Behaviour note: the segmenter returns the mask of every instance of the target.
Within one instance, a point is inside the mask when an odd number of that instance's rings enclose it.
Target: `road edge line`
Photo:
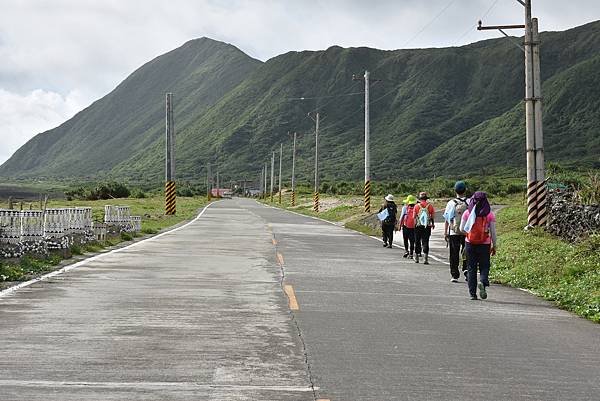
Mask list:
[[[0,291],[0,299],[16,292],[21,289],[36,283],[44,281],[48,279],[73,270],[87,263],[98,259],[104,256],[120,252],[138,245],[139,244],[155,240],[163,236],[180,230],[197,221],[212,204],[220,202],[219,200],[215,202],[212,202],[205,206],[201,212],[192,220],[183,225],[142,240],[131,244],[121,248],[114,249],[110,251],[98,254],[88,258],[43,275]]]

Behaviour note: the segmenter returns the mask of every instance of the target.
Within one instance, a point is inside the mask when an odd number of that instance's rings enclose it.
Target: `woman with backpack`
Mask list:
[[[420,192],[418,197],[419,201],[415,207],[415,249],[416,253],[415,258],[415,263],[419,263],[419,259],[422,251],[424,255],[424,264],[429,264],[428,258],[429,248],[429,241],[431,234],[431,230],[435,228],[434,218],[435,212],[434,207],[428,201],[428,196],[426,192]]]
[[[378,212],[380,213],[387,209],[387,216],[381,221],[382,227],[383,247],[393,248],[393,240],[394,230],[396,225],[397,219],[397,207],[394,201],[393,195],[389,194],[384,198],[384,203]]]
[[[497,241],[495,224],[496,220],[495,216],[491,209],[486,193],[478,191],[474,193],[469,203],[468,209],[463,213],[460,229],[467,233],[466,238],[466,249],[468,261],[468,286],[471,300],[477,300],[477,288],[479,288],[479,296],[483,299],[487,299],[487,294],[486,287],[489,287],[490,254],[492,256],[496,254]],[[477,272],[479,268],[480,280],[479,285],[477,282]]]
[[[417,201],[416,197],[413,195],[409,195],[405,200],[406,205],[403,207],[399,223],[399,227],[401,228],[403,236],[405,252],[403,257],[412,259],[415,247],[415,205]]]

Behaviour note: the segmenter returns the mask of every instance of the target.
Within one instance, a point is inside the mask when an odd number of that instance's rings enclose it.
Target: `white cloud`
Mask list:
[[[0,164],[6,160],[22,145],[38,133],[43,132],[56,126],[67,120],[91,102],[79,92],[74,90],[65,96],[56,93],[37,89],[25,95],[20,95],[0,89],[0,135],[3,145],[0,149]]]

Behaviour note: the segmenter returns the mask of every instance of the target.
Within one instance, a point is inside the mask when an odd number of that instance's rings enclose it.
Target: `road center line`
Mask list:
[[[277,255],[277,262],[281,267],[284,266],[284,259],[282,254],[278,252]]]
[[[299,310],[299,306],[295,295],[295,292],[292,285],[284,285],[284,290],[289,300],[289,308],[292,310]]]

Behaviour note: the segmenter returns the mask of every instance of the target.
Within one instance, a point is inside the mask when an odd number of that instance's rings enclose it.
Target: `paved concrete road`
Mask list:
[[[280,286],[280,268],[276,265],[272,237],[264,220],[231,202],[222,202],[211,206],[201,218],[185,228],[152,241],[142,243],[116,254],[106,255],[66,274],[21,290],[0,300],[0,400],[75,400],[314,400],[308,377],[303,350]]]
[[[600,400],[600,326],[576,317],[524,292],[499,286],[491,286],[487,301],[470,301],[465,282],[450,283],[449,267],[435,261],[430,267],[402,259],[403,250],[383,248],[380,241],[316,220],[250,204],[242,203],[270,223],[285,263],[285,281],[294,287],[300,310],[294,313],[306,344],[313,381],[321,389],[317,391],[319,398],[350,401],[355,400]],[[438,243],[434,249],[440,253],[446,250]]]
[[[521,291],[492,285],[488,301],[469,301],[465,283],[450,284],[448,267],[437,262],[427,267],[403,260],[401,249],[383,249],[378,241],[320,221],[259,205],[251,200],[231,200],[212,205],[198,221],[176,232],[93,261],[69,273],[0,299],[0,400],[312,400],[316,398],[353,401],[360,400],[599,400],[600,388],[600,326],[575,317]],[[283,265],[284,283],[293,287],[300,310],[291,312],[281,287],[279,263]]]

